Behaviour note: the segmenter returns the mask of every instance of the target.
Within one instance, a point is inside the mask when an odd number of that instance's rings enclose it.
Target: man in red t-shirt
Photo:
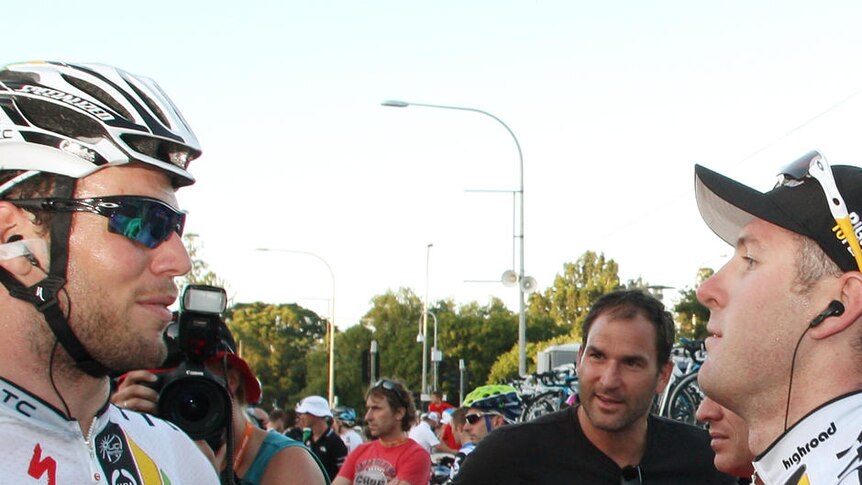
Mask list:
[[[444,411],[447,409],[454,408],[455,406],[443,400],[443,396],[441,391],[433,391],[431,394],[431,400],[428,407],[428,412],[434,412],[438,413],[438,416],[442,416]]]
[[[435,412],[440,416],[443,417],[447,409],[455,409],[455,406],[443,400],[443,395],[441,391],[438,390],[431,393],[431,401],[428,407],[428,413]],[[458,450],[460,446],[452,433],[451,425],[444,420],[442,426],[438,428],[438,438],[450,448],[454,450]]]
[[[431,467],[430,454],[420,445],[407,437],[416,413],[411,394],[401,383],[385,378],[375,383],[366,393],[366,413],[365,417],[370,435],[375,439],[361,445],[349,455],[334,481],[332,485],[350,485],[354,483],[392,485],[427,485],[431,476]]]
[[[440,441],[446,444],[450,449],[454,450],[453,453],[457,453],[457,451],[461,446],[454,432],[452,421],[452,414],[456,408],[447,409],[442,415],[439,435]]]

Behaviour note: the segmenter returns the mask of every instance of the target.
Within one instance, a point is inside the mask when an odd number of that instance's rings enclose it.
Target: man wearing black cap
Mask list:
[[[862,484],[862,342],[862,253],[859,249],[862,203],[862,168],[847,166],[830,167],[822,155],[813,151],[782,170],[776,188],[763,194],[700,166],[696,166],[696,197],[702,218],[717,235],[736,248],[733,258],[717,273],[698,288],[698,299],[711,310],[706,346],[710,356],[698,374],[701,387],[710,397],[743,417],[750,427],[749,444],[756,456],[754,469],[764,483],[795,484]]]

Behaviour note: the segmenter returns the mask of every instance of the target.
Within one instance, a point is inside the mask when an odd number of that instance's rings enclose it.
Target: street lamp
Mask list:
[[[439,350],[437,342],[437,318],[435,314],[429,311],[428,313],[432,318],[434,322],[433,341],[433,345],[431,351],[432,373],[432,391],[438,391],[439,373],[439,363],[442,358],[442,354]]]
[[[428,395],[427,376],[427,348],[428,342],[427,333],[428,305],[430,266],[430,251],[433,246],[433,242],[426,245],[426,283],[425,296],[423,304],[422,333],[422,363],[421,384],[420,401],[430,401],[430,396]]]
[[[502,120],[490,113],[479,109],[464,107],[416,103],[394,100],[388,100],[381,103],[382,106],[403,108],[410,106],[467,111],[479,113],[491,117],[503,126],[511,136],[515,143],[519,158],[519,189],[513,192],[519,196],[519,218],[520,232],[514,236],[520,241],[519,248],[520,264],[518,273],[519,301],[519,326],[518,330],[519,352],[519,375],[526,376],[526,319],[525,294],[535,289],[535,279],[525,276],[524,263],[524,169],[522,149],[514,133]]]
[[[300,250],[269,248],[257,248],[256,251],[265,252],[275,252],[301,254],[316,258],[324,264],[329,272],[331,280],[330,319],[329,320],[329,356],[328,393],[328,399],[330,406],[334,406],[334,389],[335,381],[334,372],[335,366],[334,362],[335,344],[335,278],[334,273],[329,263],[320,256],[312,252]]]

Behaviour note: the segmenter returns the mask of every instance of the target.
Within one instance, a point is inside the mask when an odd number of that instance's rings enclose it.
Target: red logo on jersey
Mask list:
[[[40,445],[37,443],[34,449],[28,470],[28,474],[32,477],[38,479],[47,473],[48,477],[48,485],[56,485],[56,462],[52,457],[41,458],[42,452]]]

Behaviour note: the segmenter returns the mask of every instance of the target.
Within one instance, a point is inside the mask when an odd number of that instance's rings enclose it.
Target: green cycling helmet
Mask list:
[[[510,385],[487,385],[476,388],[466,396],[463,403],[463,407],[479,409],[485,412],[495,412],[503,416],[507,422],[512,423],[518,421],[522,412],[523,401],[515,388]]]

